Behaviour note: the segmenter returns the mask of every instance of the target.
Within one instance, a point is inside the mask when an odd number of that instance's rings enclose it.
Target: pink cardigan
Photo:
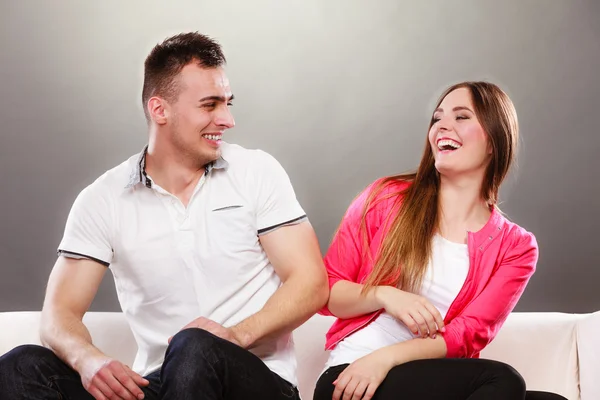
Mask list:
[[[447,346],[447,358],[477,358],[481,350],[490,343],[518,301],[535,269],[538,258],[538,247],[534,235],[507,220],[495,208],[488,222],[479,232],[468,232],[468,244],[470,267],[463,287],[449,309],[445,318],[446,332],[442,334]],[[330,289],[339,280],[363,283],[374,266],[373,262],[394,214],[400,205],[399,196],[385,197],[409,186],[404,182],[393,182],[388,184],[371,204],[366,217],[366,227],[368,248],[364,249],[364,238],[360,230],[360,225],[365,203],[369,194],[380,179],[367,188],[349,207],[324,259],[328,273]],[[344,338],[367,325],[377,317],[383,310],[349,319],[337,319],[326,335],[326,349],[332,349]],[[332,315],[326,306],[319,312],[324,315]]]

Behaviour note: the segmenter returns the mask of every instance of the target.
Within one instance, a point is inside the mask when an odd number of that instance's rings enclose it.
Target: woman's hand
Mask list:
[[[391,315],[403,323],[417,336],[420,332],[420,336],[424,338],[428,337],[435,338],[437,332],[445,332],[444,323],[440,313],[428,300],[421,296],[389,286],[378,286],[375,290],[375,295],[378,299],[382,307]]]
[[[344,370],[333,383],[335,387],[333,394],[332,400],[368,400],[372,398],[376,390],[387,375],[389,371],[394,365],[389,353],[384,350],[385,348],[376,351],[355,361]]]

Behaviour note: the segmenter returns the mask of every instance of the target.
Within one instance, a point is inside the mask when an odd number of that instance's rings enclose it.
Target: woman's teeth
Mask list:
[[[445,139],[447,140],[441,140],[437,143],[438,147],[438,149],[443,150],[455,150],[460,148],[461,144],[452,140]]]

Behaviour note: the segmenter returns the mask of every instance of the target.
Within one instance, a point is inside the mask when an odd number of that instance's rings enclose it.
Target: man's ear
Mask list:
[[[150,117],[153,121],[159,125],[162,125],[166,124],[168,115],[167,105],[164,99],[155,96],[149,99],[147,104],[148,110]]]

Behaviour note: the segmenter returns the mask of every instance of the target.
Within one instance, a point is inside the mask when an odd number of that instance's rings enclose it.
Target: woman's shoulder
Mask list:
[[[521,252],[527,252],[531,251],[538,252],[538,245],[536,237],[531,231],[511,220],[499,211],[497,211],[499,221],[504,233],[504,246],[507,251],[520,253]]]
[[[367,222],[372,222],[373,218],[379,220],[382,215],[388,215],[403,196],[404,190],[410,186],[409,182],[396,179],[392,177],[381,177],[372,182],[363,189],[353,200],[349,206],[346,214],[346,218],[359,219],[366,217]]]
[[[374,200],[382,201],[383,200],[391,200],[395,201],[403,197],[407,189],[411,186],[412,182],[406,179],[392,176],[393,177],[383,177],[379,178],[373,182],[365,189],[364,193],[367,193]]]
[[[410,186],[410,182],[397,179],[393,177],[382,177],[372,182],[364,189],[360,193],[354,200],[350,206],[348,211],[349,215],[356,217],[365,218],[368,224],[380,224],[385,217],[391,215],[400,203],[406,190]]]

